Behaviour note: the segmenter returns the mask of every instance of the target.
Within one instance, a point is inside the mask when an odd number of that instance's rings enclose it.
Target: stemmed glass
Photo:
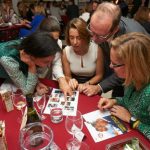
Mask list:
[[[75,138],[75,135],[76,133],[81,131],[83,127],[83,119],[82,115],[80,111],[77,111],[76,116],[67,116],[65,122],[65,127],[68,133],[73,135],[73,138],[68,141],[66,145],[67,149],[76,149],[78,148],[79,150],[80,146],[80,142]]]
[[[47,119],[45,118],[47,117],[43,115],[43,113],[46,103],[46,95],[45,94],[41,96],[35,96],[34,99],[35,103],[36,101],[37,106],[40,111],[41,120]]]
[[[22,93],[16,94],[12,93],[12,96],[11,96],[14,106],[19,110],[21,110],[21,114],[23,117],[23,109],[26,105],[26,100],[24,96],[25,95],[20,94]],[[20,122],[20,121],[19,120],[19,122]]]

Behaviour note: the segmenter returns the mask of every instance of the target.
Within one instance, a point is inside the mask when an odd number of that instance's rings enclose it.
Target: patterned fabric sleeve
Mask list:
[[[8,74],[11,79],[15,84],[18,87],[22,90],[24,94],[28,94],[34,92],[35,87],[38,81],[38,79],[36,75],[29,72],[28,71],[28,75],[26,78],[22,71],[19,70],[19,65],[17,61],[12,58],[6,56],[2,56],[4,57],[1,57],[0,62],[2,66],[3,66],[5,70]]]
[[[137,129],[142,133],[149,139],[150,139],[150,85],[148,84],[145,88],[140,91],[136,92],[137,91],[133,92],[133,88],[132,87],[128,88],[129,89],[125,91],[127,92],[123,98],[116,98],[117,100],[117,104],[118,104],[128,109],[132,115],[139,119],[140,121],[140,123]]]
[[[125,106],[123,99],[123,97],[116,97],[117,103],[117,105]]]
[[[150,125],[144,124],[145,123],[140,123],[138,127],[138,130],[142,133],[150,140]]]
[[[139,110],[141,111],[140,115],[141,115],[140,121],[141,121],[139,125],[138,128],[138,130],[142,133],[150,140],[150,91],[148,90],[144,92],[141,98],[141,102],[140,106],[141,105],[143,109]],[[144,124],[141,120],[143,119],[144,120]]]

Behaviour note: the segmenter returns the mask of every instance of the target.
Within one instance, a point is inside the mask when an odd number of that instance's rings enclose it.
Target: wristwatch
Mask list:
[[[130,120],[129,124],[130,122],[130,126],[132,129],[134,124],[138,119],[133,116],[131,116]]]

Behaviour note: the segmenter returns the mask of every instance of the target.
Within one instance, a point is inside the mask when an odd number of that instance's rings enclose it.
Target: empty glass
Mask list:
[[[53,145],[53,132],[50,127],[49,127],[46,125],[39,122],[34,122],[36,123],[31,123],[29,124],[20,131],[20,145],[22,149],[23,150],[49,150],[51,145],[52,143]]]
[[[40,115],[42,120],[46,119],[46,116],[43,115],[43,112],[46,105],[46,95],[45,94],[41,96],[35,96],[34,99],[35,103],[36,101],[37,106],[40,111]]]
[[[81,145],[81,141],[80,143],[75,137],[75,135],[76,133],[81,131],[83,127],[83,119],[82,115],[80,111],[77,111],[76,114],[76,116],[67,116],[65,122],[65,127],[68,132],[69,133],[73,135],[73,138],[68,140],[67,144],[66,145],[67,149],[70,150],[79,150]]]
[[[80,111],[77,111],[76,114],[76,116],[66,116],[65,125],[65,127],[68,132],[68,133],[73,135],[73,139],[75,134],[75,133],[81,131],[83,127],[83,119],[82,115]]]
[[[21,118],[19,118],[16,120],[20,123],[21,123],[23,115],[24,114],[23,109],[26,105],[26,99],[24,95],[20,94],[14,94],[14,92],[11,96],[11,98],[15,107],[19,110],[21,110]]]
[[[66,146],[67,150],[89,150],[89,146],[84,142],[81,142],[76,139],[70,139],[66,144]]]

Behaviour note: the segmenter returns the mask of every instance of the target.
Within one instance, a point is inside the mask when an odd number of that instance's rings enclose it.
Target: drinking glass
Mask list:
[[[20,145],[22,149],[23,150],[49,150],[51,146],[51,145],[53,142],[53,132],[50,127],[49,127],[46,125],[39,122],[34,122],[36,123],[31,123],[26,126],[25,127],[21,129],[20,134]]]
[[[89,150],[90,149],[88,145],[86,144],[88,143],[78,141],[77,139],[70,139],[66,144],[66,146],[67,150]]]
[[[12,93],[11,98],[15,107],[19,110],[21,110],[21,114],[23,117],[23,109],[26,105],[26,100],[25,96],[21,94],[22,93],[16,94]]]
[[[45,94],[41,96],[35,96],[34,99],[35,103],[36,101],[37,107],[40,111],[41,120],[47,119],[45,118],[47,117],[43,115],[43,112],[46,105],[46,95]]]
[[[74,146],[74,149],[76,149],[80,147],[79,143],[81,143],[74,137],[76,133],[81,131],[83,127],[83,119],[82,115],[80,111],[77,111],[76,114],[76,116],[66,116],[65,125],[65,127],[68,133],[73,135],[73,138],[68,141],[66,146],[67,146],[68,149],[71,149],[69,148],[71,145],[72,149]]]

